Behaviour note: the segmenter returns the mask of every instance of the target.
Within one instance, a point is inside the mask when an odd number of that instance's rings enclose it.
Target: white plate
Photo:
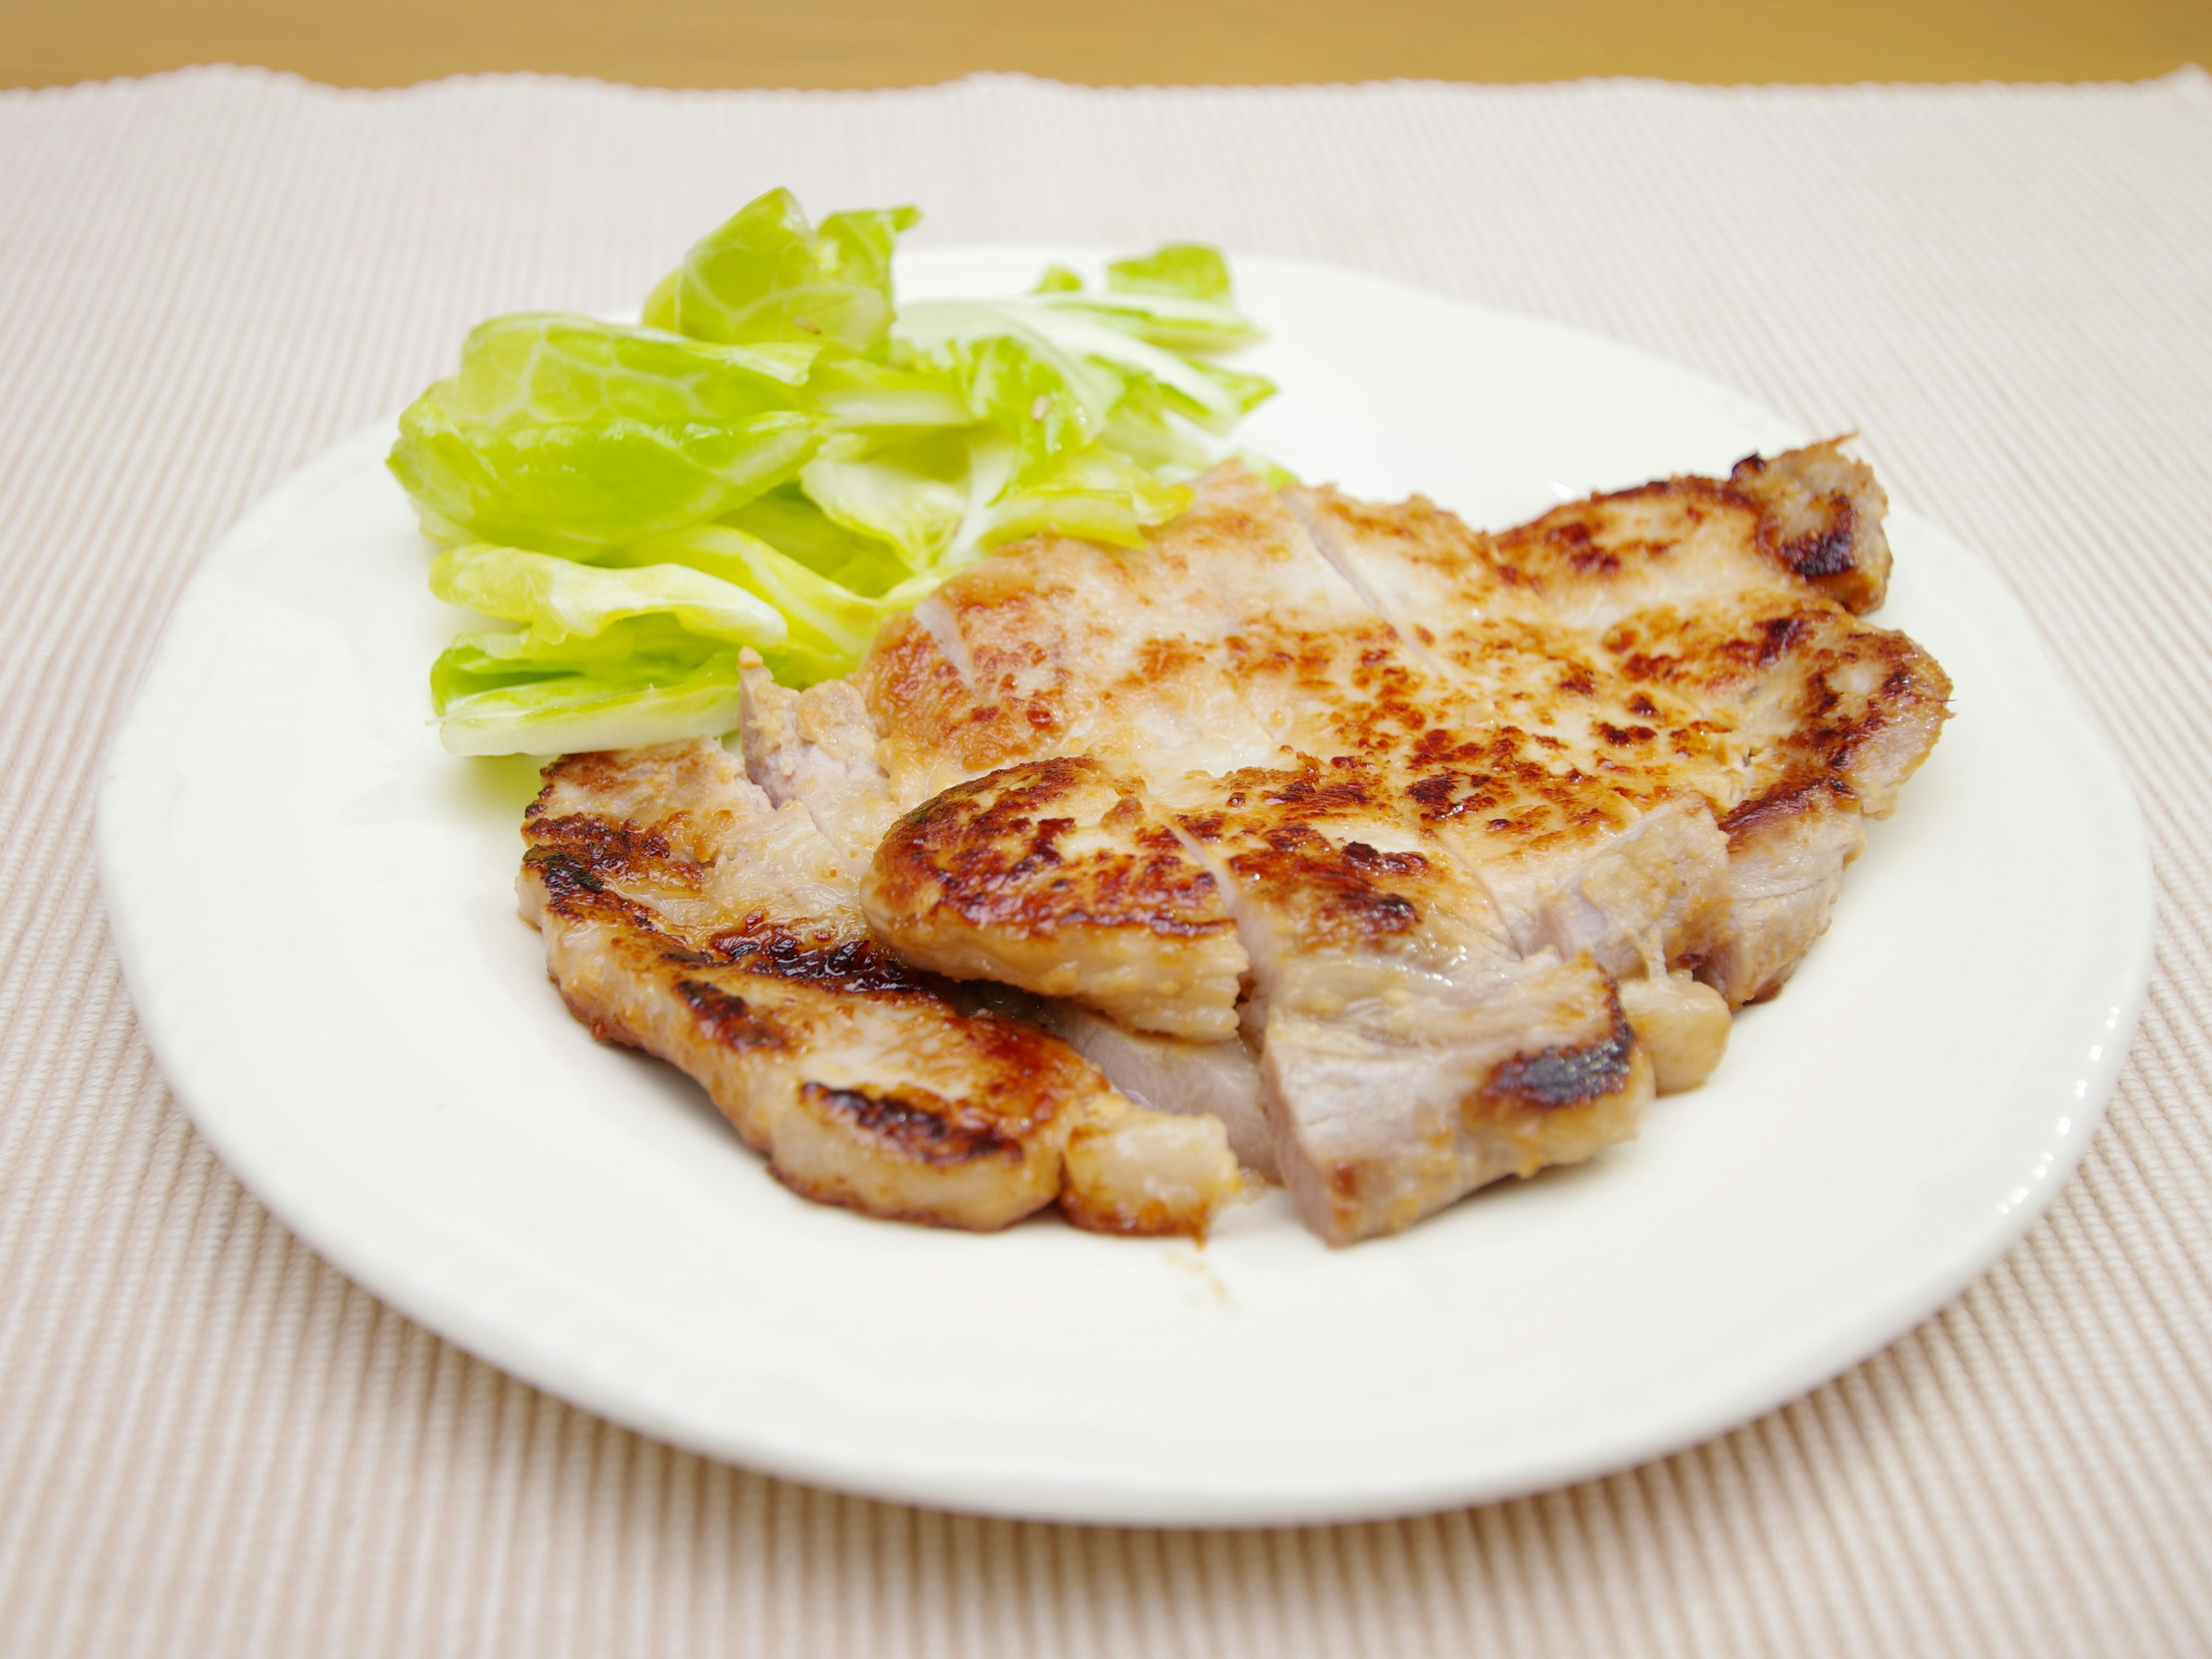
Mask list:
[[[402,1310],[507,1371],[650,1435],[786,1476],[899,1500],[1045,1518],[1178,1524],[1316,1521],[1418,1510],[1527,1492],[1650,1459],[1737,1425],[1816,1385],[1923,1319],[2014,1241],[2076,1163],[2116,1075],[2142,997],[2150,921],[2148,857],[2129,790],[1999,580],[1941,530],[1899,512],[1889,623],[1911,630],[1955,677],[1957,718],[1849,878],[1833,927],[1781,999],[1744,1013],[1716,1080],[1656,1107],[1642,1139],[1584,1167],[1493,1189],[1400,1237],[1332,1253],[1298,1227],[1279,1194],[1232,1215],[1207,1245],[1089,1237],[1047,1218],[987,1237],[872,1221],[789,1195],[672,1069],[593,1043],[562,1010],[511,895],[530,766],[449,759],[426,720],[425,669],[454,622],[424,591],[425,550],[380,461],[391,434],[380,427],[304,469],[224,539],[186,592],[110,763],[98,824],[103,886],[140,1016],[167,1076],[201,1129],[252,1191],[331,1261]],[[1249,258],[1237,265],[1248,307],[1275,332],[1255,362],[1290,389],[1249,434],[1304,473],[1384,497],[1420,488],[1483,524],[1516,521],[1564,495],[1729,462],[1802,435],[1734,394],[1615,344],[1340,272]],[[1016,292],[1045,252],[918,254],[902,266],[906,293]]]

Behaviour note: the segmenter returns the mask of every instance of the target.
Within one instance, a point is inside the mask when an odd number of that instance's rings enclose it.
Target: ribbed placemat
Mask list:
[[[0,1652],[29,1655],[2197,1655],[2212,1646],[2212,84],[2199,70],[2131,88],[1712,90],[1641,84],[1092,92],[999,76],[908,93],[670,94],[518,77],[347,94],[252,70],[216,70],[0,99]],[[775,182],[819,210],[914,199],[932,216],[916,240],[1148,245],[1175,235],[1358,267],[1629,340],[1735,386],[1817,431],[1856,427],[1893,494],[1984,552],[2029,608],[2141,791],[2161,878],[2159,966],[2131,1065],[2083,1170],[2026,1243],[1946,1313],[1829,1387],[1744,1431],[1659,1464],[1545,1497],[1405,1522],[1269,1533],[1123,1533],[951,1518],[807,1491],[670,1451],[510,1382],[386,1310],[314,1259],[236,1186],[170,1101],[136,1028],[104,930],[88,843],[95,768],[180,586],[220,532],[289,470],[442,373],[468,323],[501,309],[624,306],[702,227]],[[2065,778],[2019,780],[2023,816]]]

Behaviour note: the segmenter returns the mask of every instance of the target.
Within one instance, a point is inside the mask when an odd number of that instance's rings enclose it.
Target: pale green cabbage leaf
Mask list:
[[[430,387],[405,414],[390,464],[442,552],[431,567],[434,592],[510,627],[463,635],[437,661],[431,686],[444,743],[457,753],[548,752],[646,744],[726,731],[736,720],[742,652],[757,652],[781,682],[799,686],[852,670],[882,624],[990,548],[1046,532],[1127,546],[1188,504],[1188,482],[1222,453],[1221,440],[1274,388],[1213,359],[1259,337],[1234,302],[1227,264],[1214,249],[1183,243],[1109,265],[1102,289],[1056,266],[1024,297],[896,305],[890,281],[894,241],[919,216],[909,208],[837,214],[812,228],[787,191],[759,198],[696,244],[648,298],[637,326],[547,313],[498,317],[471,332],[457,374]]]
[[[447,550],[432,562],[429,586],[438,598],[505,621],[523,623],[532,641],[549,647],[598,635],[613,623],[661,615],[702,639],[760,648],[783,645],[790,627],[781,610],[747,588],[683,562],[649,562],[611,568],[518,549],[473,544]]]
[[[833,215],[813,231],[792,192],[779,188],[759,198],[693,246],[678,269],[662,280],[645,305],[646,324],[705,341],[732,343],[769,342],[834,344],[864,354],[879,348],[893,319],[890,269],[895,237],[921,217],[913,207]]]
[[[805,404],[805,380],[817,348],[720,346],[584,318],[520,313],[481,324],[465,343],[459,374],[431,387],[405,411],[389,466],[420,507],[483,540],[584,558],[654,532],[720,516],[797,474],[830,424],[826,415]]]
[[[628,624],[616,624],[605,639],[605,650],[562,659],[551,653],[514,650],[514,635],[464,635],[437,659],[431,674],[433,703],[446,749],[457,755],[541,754],[632,748],[728,730],[736,726],[741,696],[739,655],[734,649],[702,654],[621,648],[634,644]]]

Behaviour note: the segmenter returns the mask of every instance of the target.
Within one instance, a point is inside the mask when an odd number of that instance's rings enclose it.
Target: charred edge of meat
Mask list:
[[[1296,823],[1269,828],[1261,835],[1261,847],[1237,852],[1228,862],[1240,881],[1264,890],[1315,895],[1318,918],[1343,927],[1358,937],[1404,933],[1418,926],[1422,913],[1413,899],[1389,890],[1378,878],[1418,875],[1429,869],[1429,860],[1419,853],[1384,853],[1360,841],[1337,846],[1310,828]]]
[[[884,1143],[910,1159],[937,1168],[954,1168],[992,1158],[1019,1163],[1025,1155],[1021,1142],[983,1124],[960,1122],[957,1106],[926,1091],[914,1090],[903,1097],[866,1087],[836,1088],[810,1081],[801,1085],[802,1097],[819,1111],[842,1118],[869,1138]]]
[[[559,783],[555,775],[574,760],[574,757],[564,757],[540,769],[541,787],[538,793],[526,807],[524,812],[524,834],[532,834],[537,819],[548,811]]]
[[[525,860],[556,852],[597,875],[621,876],[641,873],[650,865],[661,879],[672,875],[696,877],[696,866],[676,855],[665,836],[658,832],[584,813],[529,823],[526,829],[532,845]],[[532,811],[544,802],[533,802]]]
[[[685,968],[732,968],[749,975],[807,984],[827,991],[852,994],[933,992],[939,982],[871,941],[860,939],[805,941],[788,930],[756,917],[742,928],[715,936],[699,950],[668,933],[651,908],[609,889],[599,872],[563,848],[538,847],[526,851],[524,865],[537,874],[552,913],[571,920],[610,919],[652,940],[663,960]]]
[[[1842,453],[1836,441],[1768,458],[1749,455],[1733,467],[1723,489],[1759,515],[1754,540],[1761,553],[1857,612],[1880,604],[1887,584],[1889,555],[1881,523],[1887,502],[1869,468]]]
[[[1847,783],[1836,777],[1792,773],[1758,795],[1739,805],[1718,820],[1718,826],[1729,838],[1731,848],[1801,814],[1832,808],[1858,810],[1857,796]]]
[[[534,870],[550,898],[557,901],[583,893],[599,894],[604,891],[605,882],[584,862],[562,848],[532,846],[525,852],[524,866]]]
[[[987,824],[1024,821],[1101,776],[1099,766],[1087,756],[1072,756],[1015,763],[951,787],[912,810],[900,820],[900,827],[927,830],[949,810],[966,808],[972,803],[995,796],[976,815],[975,821]]]
[[[1089,1066],[1060,1038],[1042,1029],[988,1009],[966,1014],[963,1025],[968,1042],[980,1062],[994,1069],[998,1074],[1011,1079],[1034,1079],[1054,1074],[1090,1077]],[[1023,1120],[1025,1133],[1057,1115],[1067,1103],[1067,1097],[1054,1098],[1039,1091]],[[994,1103],[1001,1122],[1011,1122],[1006,1100]]]
[[[1808,580],[1843,574],[1857,567],[1860,526],[1856,507],[1843,490],[1808,495],[1801,511],[1813,521],[1794,533],[1785,532],[1757,500],[1751,503],[1761,509],[1757,543],[1762,551]],[[1729,476],[1732,484],[1763,471],[1766,463],[1755,454],[1737,464]]]
[[[1952,687],[1948,677],[1905,635],[1861,626],[1819,673],[1809,676],[1804,691],[1799,724],[1786,739],[1790,749],[1815,756],[1832,771],[1847,769],[1865,744],[1917,705],[1936,704],[1945,718]],[[1878,696],[1858,698],[1837,691],[1830,680],[1837,672],[1872,661],[1886,670]]]
[[[1829,519],[1826,526],[1788,540],[1771,544],[1772,554],[1802,576],[1809,580],[1841,574],[1856,565],[1856,516],[1855,507],[1839,491],[1823,499],[1820,505]]]
[[[821,934],[805,940],[787,928],[755,919],[742,928],[717,934],[707,941],[712,959],[761,976],[807,983],[826,990],[854,994],[930,990],[933,983],[918,970],[872,941]]]
[[[1820,625],[1829,619],[1829,613],[1811,611],[1765,617],[1758,623],[1753,635],[1724,643],[1719,650],[1744,665],[1761,672],[1771,669],[1820,630]]]
[[[1587,1103],[1620,1091],[1631,1075],[1636,1039],[1616,997],[1609,994],[1611,1027],[1607,1035],[1595,1042],[1574,1047],[1553,1047],[1533,1055],[1516,1055],[1497,1066],[1483,1094],[1487,1100],[1541,1110],[1553,1110]]]
[[[1101,769],[1086,757],[1018,763],[949,789],[901,817],[878,852],[888,890],[908,902],[924,896],[975,926],[1013,928],[1037,937],[1072,927],[1140,927],[1163,937],[1201,938],[1232,930],[1212,874],[1192,862],[1174,835],[1163,826],[1133,829],[1142,809],[1126,793],[1106,815],[1106,822],[1132,826],[1134,854],[1096,854],[1063,860],[1057,843],[1077,827],[1072,817],[1046,816],[1052,807],[1102,778]]]
[[[791,1046],[787,1035],[770,1018],[755,1011],[744,999],[716,985],[701,980],[679,979],[674,988],[720,1046],[738,1053],[786,1050]]]
[[[532,847],[525,853],[524,867],[534,872],[545,892],[548,907],[554,914],[573,919],[599,918],[617,920],[629,927],[657,937],[663,937],[657,916],[647,908],[610,889],[597,870],[563,848]]]

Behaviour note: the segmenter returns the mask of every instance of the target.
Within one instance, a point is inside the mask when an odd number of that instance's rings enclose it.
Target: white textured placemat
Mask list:
[[[363,94],[228,69],[0,99],[0,1651],[16,1655],[2198,1655],[2212,1650],[2212,85],[2199,70],[2129,88],[1708,90],[1640,85],[1092,92],[997,77],[911,93],[670,94],[511,78]],[[1176,235],[1358,267],[1625,338],[1733,385],[1815,430],[1856,427],[1892,492],[1984,551],[2029,607],[2142,792],[2162,880],[2160,963],[2130,1068],[2082,1171],[2025,1244],[1949,1311],[1833,1385],[1738,1434],[1657,1465],[1540,1498],[1398,1523],[1271,1534],[1123,1534],[948,1518],[805,1491],[669,1451],[513,1383],[388,1312],[313,1258],[237,1188],[169,1100],[137,1032],[104,932],[88,842],[94,768],[178,589],[215,537],[289,470],[443,372],[466,325],[495,310],[626,305],[696,232],[771,183],[828,208],[915,199],[932,216],[917,239],[1146,245]],[[2021,778],[2022,815],[2066,779]]]

